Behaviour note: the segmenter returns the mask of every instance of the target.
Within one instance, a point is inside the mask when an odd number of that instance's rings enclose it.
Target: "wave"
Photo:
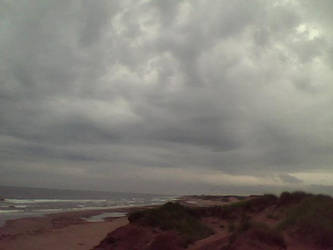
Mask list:
[[[64,199],[6,199],[6,202],[16,204],[22,204],[41,203],[60,203],[64,202],[79,203],[97,203],[106,202],[109,200],[80,200],[74,199],[76,200]]]
[[[0,210],[0,214],[2,214],[15,213],[22,212],[22,210]]]

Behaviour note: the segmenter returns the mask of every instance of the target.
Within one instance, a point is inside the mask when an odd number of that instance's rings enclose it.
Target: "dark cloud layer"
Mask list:
[[[333,66],[331,25],[333,21],[329,10],[333,8],[331,1],[270,1],[256,0],[249,3],[242,1],[81,1],[54,1],[36,0],[25,2],[0,0],[0,149],[0,182],[9,185],[31,185],[57,187],[106,189],[149,192],[153,187],[155,192],[223,192],[227,186],[302,187],[309,185],[329,185],[333,180],[331,167],[333,143],[332,130],[332,92]]]

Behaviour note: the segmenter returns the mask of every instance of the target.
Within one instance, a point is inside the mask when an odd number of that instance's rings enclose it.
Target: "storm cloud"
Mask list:
[[[47,1],[43,0],[15,1],[0,0],[0,183],[7,185],[21,185],[126,191],[175,193],[198,192],[232,192],[232,186],[237,193],[238,186],[286,188],[302,188],[314,185],[330,185],[333,180],[332,164],[333,160],[333,70],[332,14],[333,5],[330,0],[230,1],[103,1],[67,0]]]

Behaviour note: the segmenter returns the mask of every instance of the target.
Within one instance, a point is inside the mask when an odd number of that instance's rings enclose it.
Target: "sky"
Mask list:
[[[250,192],[261,190],[308,189],[333,190],[333,46],[333,1],[329,0],[233,0],[153,0],[97,0],[24,0],[20,1],[0,0],[0,184],[6,185],[160,193],[205,193]]]

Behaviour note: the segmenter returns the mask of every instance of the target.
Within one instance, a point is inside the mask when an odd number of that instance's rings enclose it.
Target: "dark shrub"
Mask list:
[[[168,202],[164,205],[160,207],[152,209],[145,210],[133,213],[129,215],[129,219],[130,223],[141,224],[139,225],[157,227],[163,230],[174,230],[178,232],[185,237],[186,241],[189,243],[194,241],[208,236],[213,233],[212,230],[207,227],[201,223],[199,218],[194,210],[190,208],[185,207],[177,203]]]
[[[300,191],[295,191],[297,192],[288,193],[290,192],[285,192],[281,193],[281,194],[278,201],[278,206],[285,206],[298,203],[305,199],[314,195],[310,194]]]
[[[277,198],[275,195],[269,194],[264,194],[266,195],[249,200],[249,209],[253,212],[258,212],[272,205],[276,204]]]

